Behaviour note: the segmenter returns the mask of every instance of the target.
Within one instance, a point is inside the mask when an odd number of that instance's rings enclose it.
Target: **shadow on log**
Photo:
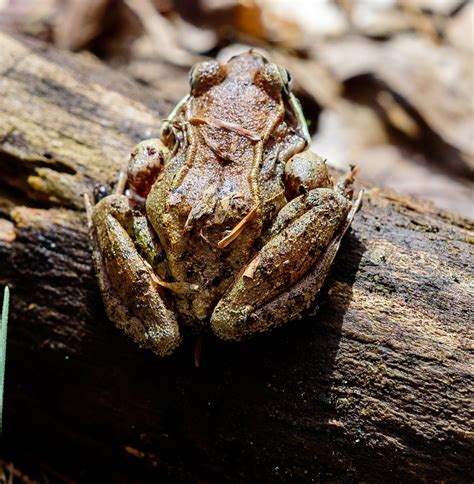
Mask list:
[[[210,337],[204,338],[201,368],[194,368],[192,336],[174,355],[162,361],[128,341],[106,319],[91,266],[90,251],[80,194],[113,181],[128,152],[138,140],[154,135],[169,106],[160,102],[159,93],[137,85],[88,57],[62,53],[0,34],[0,180],[0,283],[11,285],[12,304],[6,379],[3,455],[19,464],[32,465],[54,479],[193,482],[308,482],[328,480],[472,482],[471,416],[468,400],[473,378],[468,354],[473,345],[469,328],[472,318],[472,226],[466,221],[426,206],[372,189],[345,240],[318,303],[318,312],[298,322],[240,344],[225,343]]]

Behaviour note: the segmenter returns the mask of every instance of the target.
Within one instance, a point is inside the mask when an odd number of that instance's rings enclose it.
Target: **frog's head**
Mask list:
[[[285,117],[287,123],[300,132],[306,143],[309,143],[309,136],[299,103],[291,92],[291,77],[287,70],[269,61],[259,53],[251,51],[233,57],[226,63],[211,60],[195,65],[190,73],[191,94],[188,100],[190,108],[188,112],[189,119],[200,124],[203,132],[208,131],[207,140],[217,136],[212,130],[219,126],[220,131],[219,135],[220,139],[227,137],[235,142],[238,136],[244,133],[253,141],[269,137],[270,127],[275,126]],[[230,140],[227,149],[235,151]],[[221,129],[225,125],[224,133]]]
[[[238,83],[245,84],[253,84],[263,89],[273,97],[278,97],[280,93],[289,94],[291,87],[291,76],[287,70],[273,63],[271,63],[261,54],[251,50],[251,51],[234,56],[228,62],[224,64],[216,60],[207,61],[196,64],[191,70],[189,76],[191,88],[191,95],[198,96],[206,92],[212,87],[222,83],[225,79],[232,80]]]

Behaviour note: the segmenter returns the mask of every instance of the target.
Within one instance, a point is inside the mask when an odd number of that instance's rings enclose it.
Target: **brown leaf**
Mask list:
[[[55,42],[58,47],[71,50],[78,50],[84,47],[101,33],[103,26],[104,16],[112,0],[68,0],[60,10],[58,17],[54,24],[54,32]]]
[[[472,122],[474,111],[472,103],[465,101],[473,98],[474,74],[474,66],[470,57],[449,46],[439,46],[413,35],[401,35],[388,42],[381,44],[357,37],[347,39],[317,47],[317,55],[330,67],[341,81],[368,73],[379,79],[413,108],[444,143],[458,152],[459,164],[463,164],[465,173],[474,171],[474,127]]]

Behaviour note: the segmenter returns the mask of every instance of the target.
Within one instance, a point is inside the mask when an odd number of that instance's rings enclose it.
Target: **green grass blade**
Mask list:
[[[3,302],[2,309],[1,319],[0,334],[0,435],[2,434],[3,422],[3,403],[4,385],[5,369],[6,355],[7,333],[8,320],[9,306],[9,288],[7,285],[4,290]]]

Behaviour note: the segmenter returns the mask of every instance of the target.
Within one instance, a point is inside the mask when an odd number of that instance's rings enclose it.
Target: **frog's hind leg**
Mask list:
[[[274,225],[273,236],[239,276],[218,304],[211,318],[211,326],[216,334],[226,340],[238,340],[253,333],[262,332],[300,317],[304,311],[310,307],[322,285],[336,255],[343,236],[352,223],[353,218],[361,203],[361,194],[351,207],[350,202],[341,194],[331,189],[314,189],[306,196],[299,196],[282,209]]]
[[[132,239],[133,235],[134,214],[130,208],[128,198],[122,195],[112,195],[103,199],[92,209],[88,210],[94,242],[93,258],[100,287],[108,316],[116,326],[141,346],[148,348],[160,356],[170,354],[178,345],[181,339],[178,324],[174,313],[166,306],[161,293],[161,289],[156,283],[156,277],[151,271],[149,263],[145,261],[139,253]]]
[[[358,199],[355,203],[342,227],[338,231],[331,242],[316,263],[314,267],[295,284],[288,291],[284,292],[257,310],[249,315],[249,319],[261,324],[264,329],[276,327],[290,321],[299,319],[312,305],[316,296],[320,290],[323,284],[325,279],[321,274],[327,274],[339,249],[343,237],[350,226],[354,216],[360,205],[362,191]]]

